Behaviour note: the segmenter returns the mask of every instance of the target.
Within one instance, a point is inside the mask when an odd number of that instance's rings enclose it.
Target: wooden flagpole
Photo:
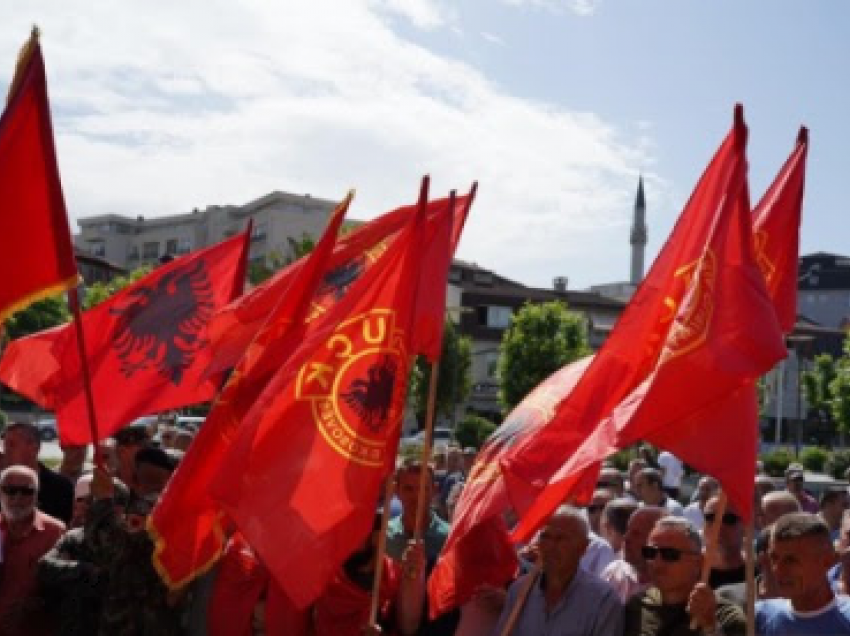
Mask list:
[[[425,434],[421,455],[421,469],[420,473],[419,492],[414,530],[414,541],[418,543],[422,540],[423,530],[423,519],[426,508],[430,510],[430,501],[425,501],[428,488],[428,481],[432,479],[431,472],[427,469],[430,459],[434,421],[439,359],[431,364]]]
[[[542,571],[540,564],[536,564],[529,574],[524,586],[520,592],[501,632],[499,636],[508,636],[510,635],[529,596]]]
[[[384,498],[384,502],[381,521],[381,527],[375,559],[375,569],[369,618],[369,625],[374,627],[377,623],[380,597],[380,589],[382,577],[384,556],[386,552],[386,544],[387,530],[390,514],[390,506],[394,491],[395,470],[390,470],[385,483]]]
[[[73,317],[73,321],[76,333],[76,340],[81,364],[86,404],[94,452],[95,465],[99,468],[104,468],[103,457],[97,451],[97,446],[99,439],[95,405],[91,383],[91,379],[84,336],[78,291],[76,286],[68,290],[68,298]]]

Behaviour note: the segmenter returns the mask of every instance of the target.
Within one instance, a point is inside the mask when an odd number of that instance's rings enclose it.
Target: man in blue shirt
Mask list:
[[[837,558],[831,542],[829,528],[818,516],[807,513],[793,513],[782,516],[776,523],[771,533],[769,552],[770,564],[782,598],[763,601],[756,604],[756,631],[761,636],[829,636],[850,635],[850,599],[845,596],[836,596],[826,575]]]
[[[589,528],[587,520],[580,511],[569,506],[561,506],[539,534],[540,574],[535,571],[520,578],[510,588],[505,606],[492,636],[500,636],[517,603],[522,606],[512,632],[512,636],[570,635],[575,636],[622,636],[624,615],[622,604],[612,588],[595,576],[580,569],[579,564],[589,542]]]

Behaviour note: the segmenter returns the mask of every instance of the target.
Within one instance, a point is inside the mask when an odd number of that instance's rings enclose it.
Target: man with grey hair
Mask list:
[[[646,544],[649,536],[657,521],[668,514],[666,510],[655,506],[650,506],[637,509],[628,520],[623,537],[621,557],[611,562],[600,575],[602,579],[612,586],[624,603],[635,594],[643,593],[649,585],[647,561],[642,557],[642,549]]]
[[[0,472],[0,535],[3,539],[2,572],[0,579],[0,632],[5,636],[31,635],[36,636],[49,633],[48,615],[44,610],[44,600],[40,597],[37,577],[37,564],[39,559],[50,550],[65,530],[64,523],[37,510],[36,504],[39,486],[38,474],[30,467],[15,464]]]
[[[826,574],[835,562],[836,557],[827,526],[817,515],[806,513],[792,513],[779,518],[771,532],[769,550],[770,566],[782,597],[758,602],[756,606],[756,630],[762,636],[797,635],[850,635],[850,598],[844,595],[836,596]]]
[[[625,636],[659,636],[664,635],[687,636],[724,634],[730,636],[746,634],[746,620],[741,610],[727,601],[717,598],[709,586],[699,581],[703,563],[702,538],[693,524],[683,518],[665,517],[657,522],[642,550],[643,558],[647,561],[651,587],[643,594],[632,597],[626,605]]]
[[[762,500],[762,519],[763,527],[767,527],[772,525],[782,516],[790,513],[801,512],[801,507],[796,497],[788,491],[776,491],[767,493]]]
[[[512,636],[538,636],[542,634],[569,634],[577,636],[618,636],[623,630],[623,608],[615,593],[607,584],[580,568],[579,563],[588,545],[589,530],[587,521],[581,511],[569,506],[561,506],[551,518],[539,534],[539,557],[541,568],[539,575],[536,570],[515,581],[509,589],[507,600],[498,623],[492,635],[500,636],[517,603],[522,605],[512,632]]]

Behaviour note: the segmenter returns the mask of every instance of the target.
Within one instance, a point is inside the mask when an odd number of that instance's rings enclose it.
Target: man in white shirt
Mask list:
[[[678,458],[668,451],[662,451],[659,455],[657,460],[662,474],[662,482],[663,488],[667,495],[674,499],[678,498],[684,471],[682,463]]]

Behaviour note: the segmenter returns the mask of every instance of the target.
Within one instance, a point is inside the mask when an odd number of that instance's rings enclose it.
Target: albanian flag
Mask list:
[[[220,506],[209,495],[209,486],[239,426],[270,380],[297,347],[304,330],[305,320],[312,307],[312,300],[320,284],[339,231],[353,195],[349,194],[332,214],[325,232],[303,263],[296,276],[289,277],[288,285],[218,397],[203,426],[149,518],[148,528],[156,544],[153,562],[162,579],[172,588],[181,588],[199,573],[207,569],[218,559],[226,541]]]
[[[363,276],[381,257],[416,211],[416,205],[411,205],[392,210],[358,228],[338,241],[323,273],[321,283],[312,300],[312,305],[307,320],[312,320],[326,312],[343,298],[356,280]],[[307,261],[302,258],[218,312],[214,317],[210,326],[210,337],[214,353],[213,361],[208,373],[217,373],[236,366],[250,343],[268,319],[281,295]],[[461,197],[438,199],[428,204],[428,217],[445,214],[450,208],[454,218],[451,234],[451,254],[455,251],[476,191],[475,183],[469,194]]]
[[[747,133],[741,106],[737,106],[734,126],[700,181],[664,249],[609,338],[571,394],[557,408],[556,416],[542,431],[501,464],[510,478],[529,484],[529,458],[556,452],[564,463],[524,515],[513,536],[527,538],[566,498],[586,495],[587,484],[595,482],[599,463],[613,452],[644,439],[676,452],[682,460],[718,479],[735,507],[747,518],[752,508],[752,485],[757,429],[752,406],[752,383],[786,354],[778,319],[754,253],[752,218],[747,191],[745,150]],[[693,429],[713,431],[697,449],[687,441]],[[714,409],[741,390],[742,398],[727,404],[738,408]],[[736,453],[728,453],[729,439],[736,440]],[[572,443],[558,443],[569,435]]]
[[[37,33],[35,31],[21,54],[9,94],[8,104],[0,120],[0,229],[0,271],[5,272],[0,289],[0,325],[12,314],[30,303],[74,286],[78,277],[55,152],[44,65]]]
[[[145,277],[83,314],[87,353],[100,436],[106,437],[139,416],[209,400],[216,392],[216,379],[203,377],[211,358],[207,335],[207,325],[214,312],[240,294],[244,283],[248,238],[247,232],[214,246],[188,255],[161,266]],[[0,381],[45,408],[56,412],[61,443],[69,445],[84,445],[93,442],[88,424],[83,387],[83,377],[73,324],[66,325],[11,342],[0,361]]]
[[[360,544],[372,526],[379,488],[394,466],[411,362],[414,354],[430,352],[433,333],[419,331],[419,325],[441,321],[445,310],[445,273],[432,270],[433,263],[444,263],[451,250],[452,211],[428,215],[426,181],[416,213],[374,265],[354,283],[343,299],[308,325],[301,344],[267,386],[238,431],[213,484],[213,494],[266,565],[274,578],[298,607],[306,607],[320,595],[344,561]],[[436,286],[420,287],[431,276],[443,275],[437,298],[423,298],[424,292]]]

